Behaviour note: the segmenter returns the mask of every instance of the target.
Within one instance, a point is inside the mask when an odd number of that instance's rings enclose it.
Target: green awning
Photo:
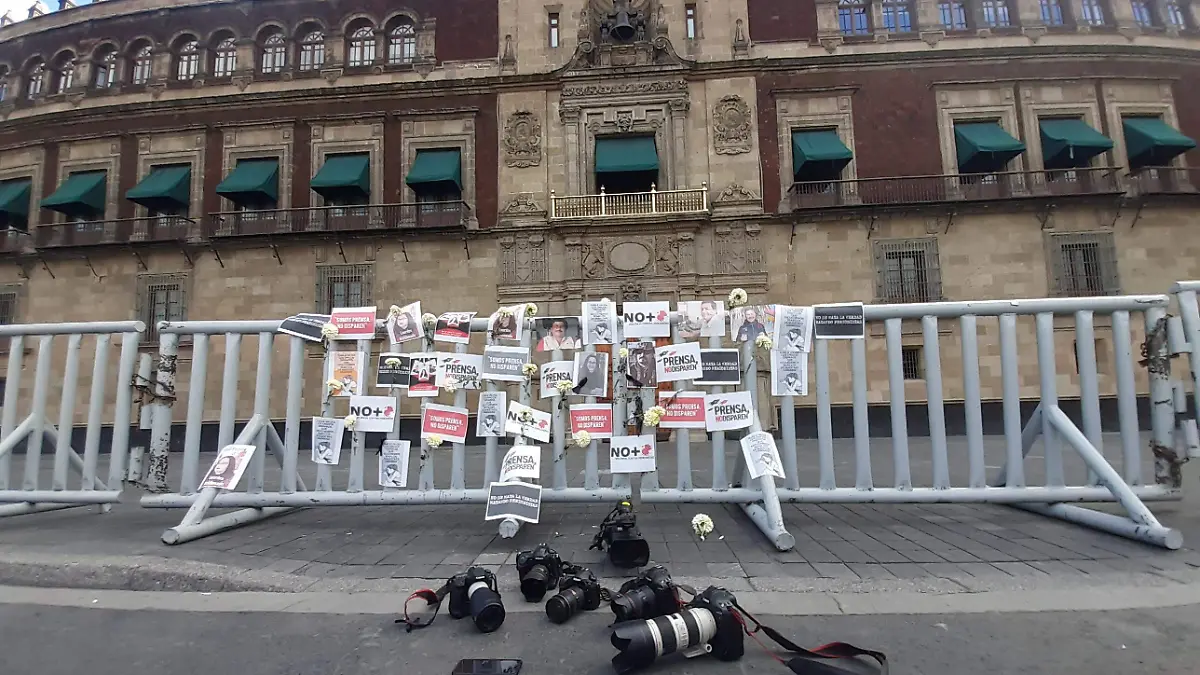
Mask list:
[[[239,160],[235,168],[216,188],[217,193],[239,205],[244,204],[258,206],[273,204],[278,202],[278,159],[253,159]]]
[[[29,212],[32,180],[25,178],[0,182],[0,214],[8,218],[27,219]]]
[[[811,131],[792,131],[793,171],[796,182],[807,182],[817,180],[835,180],[840,177],[841,172],[853,158],[853,152],[845,146],[835,130],[828,129]]]
[[[415,189],[422,188],[434,189],[440,187],[447,187],[451,184],[460,191],[462,187],[461,170],[461,158],[459,149],[437,149],[435,150],[418,150],[416,158],[405,180],[406,184]]]
[[[126,199],[153,210],[161,211],[176,210],[181,207],[185,209],[189,206],[191,195],[191,165],[176,165],[156,166],[134,187],[125,194]]]
[[[370,198],[370,155],[365,154],[343,154],[327,156],[323,165],[310,182],[311,189],[327,199],[336,199],[350,197],[359,197]]]
[[[1025,151],[1025,145],[1007,133],[998,123],[992,122],[954,124],[959,174],[988,173],[1002,170],[1011,160]]]
[[[1166,166],[1177,156],[1197,147],[1196,141],[1184,135],[1156,117],[1124,117],[1123,122],[1127,154],[1131,169],[1149,166]]]
[[[1086,167],[1092,158],[1113,148],[1113,142],[1080,119],[1044,119],[1039,122],[1044,167],[1048,169],[1069,168]]]
[[[597,174],[610,173],[659,172],[659,163],[654,136],[635,136],[637,137],[597,138],[595,148],[595,170]]]
[[[105,170],[71,173],[55,192],[41,201],[41,206],[71,216],[89,218],[101,216],[105,213],[107,177]]]

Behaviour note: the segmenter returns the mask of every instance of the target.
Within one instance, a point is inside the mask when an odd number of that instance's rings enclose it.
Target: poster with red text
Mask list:
[[[578,433],[584,431],[588,432],[592,438],[600,439],[611,438],[613,434],[613,408],[611,404],[581,404],[570,406],[569,411],[571,433]]]
[[[658,393],[658,405],[664,408],[666,412],[659,422],[659,426],[663,428],[686,429],[705,429],[705,417],[704,406],[705,392],[699,391],[687,391],[677,392],[665,391]]]
[[[330,322],[337,328],[337,334],[331,339],[342,340],[357,340],[362,339],[369,340],[374,338],[376,330],[376,307],[360,307],[356,308],[336,308],[332,310]]]
[[[435,435],[439,436],[444,440],[456,443],[464,443],[466,438],[469,416],[469,409],[435,404],[427,404],[423,410],[422,417],[421,438],[425,439]]]

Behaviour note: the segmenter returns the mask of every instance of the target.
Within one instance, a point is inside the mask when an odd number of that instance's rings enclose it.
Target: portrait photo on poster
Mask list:
[[[574,359],[573,383],[577,386],[574,395],[603,397],[607,394],[609,367],[608,354],[596,352],[576,352]]]
[[[390,342],[394,344],[402,344],[409,341],[424,338],[424,327],[422,322],[421,303],[417,301],[400,308],[400,313],[394,316],[389,315],[386,325]]]
[[[492,339],[517,342],[521,341],[527,306],[523,304],[501,308],[488,317],[488,334]]]
[[[480,388],[483,363],[483,356],[478,354],[460,353],[440,353],[436,377],[436,382],[439,387],[469,390],[476,390]]]
[[[775,305],[775,328],[773,337],[774,349],[781,351],[792,351],[809,352],[811,348],[811,343],[813,328],[812,307]]]
[[[526,479],[536,482],[540,480],[540,470],[541,450],[540,446],[524,445],[517,445],[508,450],[502,460],[499,476],[499,482],[503,483]]]
[[[775,321],[775,310],[773,305],[751,305],[734,309],[731,313],[731,330],[735,342],[739,343],[750,342],[755,342],[760,335],[773,336]]]
[[[681,315],[681,320],[676,329],[680,337],[686,340],[693,340],[703,337],[724,337],[726,333],[726,313],[724,301],[703,300],[701,301],[688,301],[678,303],[678,310]]]
[[[330,315],[321,314],[301,313],[289,317],[281,322],[278,332],[313,342],[321,342],[325,339],[322,331],[325,324],[330,323]]]
[[[574,350],[582,348],[581,329],[581,322],[579,317],[549,317],[536,319],[534,324],[537,338],[536,351],[543,352],[550,352],[556,350]]]
[[[669,337],[671,329],[670,320],[670,303],[666,301],[653,301],[649,302],[626,302],[622,304],[623,324],[623,337],[628,338],[644,338]]]
[[[540,399],[552,398],[559,395],[558,386],[560,382],[573,383],[573,361],[562,360],[564,361],[552,361],[541,365],[539,387]]]
[[[582,328],[584,335],[584,343],[590,345],[613,344],[617,323],[617,308],[615,304],[610,302],[583,302],[582,307]]]
[[[522,382],[526,379],[522,369],[530,358],[529,348],[492,345],[488,345],[484,349],[482,379],[487,380],[507,382]]]
[[[440,356],[436,353],[412,353],[410,359],[410,369],[408,385],[408,397],[416,397],[437,396],[439,391],[436,381],[437,366]]]
[[[814,339],[865,339],[865,315],[863,303],[840,303],[817,305],[813,306]]]
[[[780,478],[785,478],[785,473],[783,469],[776,442],[770,433],[761,431],[745,435],[741,440],[741,445],[744,457],[752,479],[756,479],[764,475],[768,475]]]
[[[480,393],[478,402],[476,435],[480,437],[494,437],[498,438],[506,436],[504,429],[507,410],[507,393],[503,391],[497,391],[489,392],[485,391]]]
[[[535,524],[539,522],[542,488],[538,485],[515,481],[506,483],[494,482],[489,484],[487,505],[485,512],[485,520],[490,521],[511,518],[521,521]]]
[[[235,489],[246,469],[252,456],[256,450],[256,445],[228,445],[220,450],[209,470],[201,482],[200,488],[216,488],[224,490],[231,490]]]
[[[407,440],[386,440],[382,443],[378,463],[378,481],[380,486],[384,488],[403,488],[407,486],[409,460],[411,448],[411,442]]]
[[[740,368],[740,350],[727,348],[700,349],[701,377],[693,381],[693,384],[704,386],[721,386],[736,385],[741,383],[742,376]]]
[[[312,421],[311,446],[313,464],[336,465],[340,462],[340,454],[343,442],[344,430],[344,419],[337,418],[313,417]]]
[[[376,386],[382,388],[395,388],[408,389],[409,381],[411,359],[411,355],[399,352],[384,352],[379,355],[376,377]]]
[[[808,396],[808,352],[786,351],[771,350],[772,396]]]
[[[676,382],[699,379],[703,376],[700,345],[696,342],[681,343],[666,345],[655,349],[655,365],[657,382]]]
[[[628,354],[625,363],[626,386],[631,389],[640,389],[644,388],[653,389],[657,387],[658,381],[655,364],[655,343],[651,341],[640,341],[627,344]]]
[[[332,396],[339,397],[347,397],[360,394],[363,390],[364,374],[364,355],[360,351],[329,351],[326,356],[326,376],[327,386]],[[339,383],[339,387],[332,387],[333,382]]]
[[[463,344],[470,343],[471,323],[477,312],[446,312],[438,317],[435,324],[434,337],[435,341]]]

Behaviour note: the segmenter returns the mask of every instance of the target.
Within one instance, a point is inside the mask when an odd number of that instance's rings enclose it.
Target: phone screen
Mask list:
[[[462,659],[455,667],[450,675],[520,675],[523,661],[511,659]]]

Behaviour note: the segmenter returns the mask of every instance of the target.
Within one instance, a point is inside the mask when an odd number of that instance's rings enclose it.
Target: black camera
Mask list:
[[[637,578],[624,583],[610,601],[610,606],[618,622],[648,619],[673,613],[680,610],[679,591],[665,567],[657,565],[646,570]]]
[[[601,586],[589,569],[579,568],[570,571],[559,583],[559,592],[546,601],[546,614],[555,625],[564,623],[580,611],[589,611],[597,609],[602,601]]]
[[[607,546],[610,560],[614,566],[626,569],[642,567],[649,563],[650,556],[649,545],[642,536],[636,524],[636,518],[630,502],[622,501],[608,514],[599,526],[599,531],[594,538],[590,548],[602,550]]]
[[[487,633],[494,632],[503,624],[505,617],[505,610],[498,590],[496,577],[492,572],[482,567],[472,566],[465,572],[454,575],[447,581],[448,603],[448,612],[453,619],[460,619],[469,615],[480,632]]]
[[[543,542],[532,550],[518,553],[516,563],[522,593],[528,602],[538,602],[544,597],[547,591],[556,588],[563,572],[563,561],[555,550]]]
[[[721,661],[729,662],[739,660],[744,654],[744,637],[733,594],[722,588],[710,587],[697,595],[677,613],[646,620],[622,623],[614,627],[610,643],[620,651],[611,661],[618,675],[624,675],[651,664],[659,657],[679,651],[689,657],[707,653]]]

